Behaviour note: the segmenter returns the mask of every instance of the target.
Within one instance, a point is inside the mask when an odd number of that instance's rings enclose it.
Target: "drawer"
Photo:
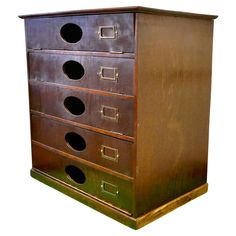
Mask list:
[[[133,99],[122,98],[114,96],[103,96],[99,94],[88,93],[84,91],[77,90],[54,85],[31,81],[29,89],[30,95],[30,109],[42,112],[46,114],[55,116],[79,123],[84,124],[129,136],[133,136],[134,123],[133,125],[134,102]]]
[[[78,162],[57,154],[41,147],[37,145],[33,144],[32,147],[32,155],[33,167],[69,185],[74,187],[79,190],[89,194],[97,198],[102,200],[130,213],[132,213],[132,202],[133,186],[132,182],[115,177],[111,175],[98,170],[87,166]]]
[[[51,119],[45,118],[35,115],[31,115],[31,136],[32,140],[37,141],[44,144],[75,156],[108,168],[126,175],[132,176],[132,162],[134,159],[134,146],[132,142],[125,141],[80,128],[55,121]]]
[[[116,93],[133,95],[133,76],[134,60],[125,58],[112,58],[89,56],[82,56],[39,53],[29,53],[29,78],[33,80],[43,81],[73,86],[77,86]]]
[[[130,13],[124,14],[93,15],[85,16],[74,16],[46,18],[39,18],[25,19],[26,37],[26,44],[28,49],[49,49],[72,50],[99,51],[134,52],[134,14]]]

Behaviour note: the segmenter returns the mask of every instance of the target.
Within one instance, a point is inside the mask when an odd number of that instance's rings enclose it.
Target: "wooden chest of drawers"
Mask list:
[[[140,7],[74,11],[70,12],[21,16],[25,21],[28,68],[33,166],[30,174],[35,178],[115,219],[133,228],[138,228],[183,204],[207,191],[207,171],[208,137],[210,97],[213,20],[216,16],[167,11]]]

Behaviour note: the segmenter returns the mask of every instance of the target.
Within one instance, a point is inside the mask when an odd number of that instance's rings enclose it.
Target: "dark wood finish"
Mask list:
[[[134,178],[130,176],[117,172],[111,169],[97,164],[93,162],[88,161],[85,159],[79,158],[66,152],[61,151],[52,147],[46,145],[42,143],[32,140],[32,142],[33,144],[48,150],[48,151],[53,152],[61,156],[63,156],[66,158],[71,159],[77,161],[79,160],[79,162],[94,169],[101,171],[119,178],[125,180],[132,182],[134,181]]]
[[[32,146],[33,168],[37,169],[77,189],[86,194],[87,193],[110,204],[115,206],[126,212],[130,215],[133,211],[132,195],[133,189],[133,185],[131,182],[120,179],[108,174],[104,172],[99,171],[80,163],[79,160],[75,161],[64,157],[34,144]],[[84,184],[79,184],[73,181],[68,175],[65,171],[66,166],[71,165],[80,168],[86,177]],[[118,193],[115,195],[113,195],[103,191],[101,186],[104,181],[118,187],[117,188]]]
[[[216,16],[177,12],[139,7],[116,8],[75,11],[59,13],[20,16],[25,19],[30,101],[33,168],[31,172],[33,177],[133,228],[139,228],[207,191],[207,166],[212,54],[213,22]],[[74,34],[65,33],[66,29],[72,32]],[[62,29],[64,39],[59,35]]]
[[[27,52],[30,53],[51,54],[53,53],[62,55],[66,55],[83,56],[87,56],[102,57],[106,57],[111,58],[109,57],[116,58],[128,58],[133,59],[135,56],[135,54],[133,53],[115,52],[117,51],[105,52],[87,51],[80,51],[62,50],[56,50],[48,49],[50,50],[31,49],[27,49]]]
[[[208,134],[209,112],[211,77],[211,66],[212,44],[213,21],[160,16],[141,14],[137,14],[137,49],[138,53],[137,60],[138,73],[137,78],[137,125],[137,156],[135,185],[136,195],[136,215],[141,215],[206,183],[208,146]]]
[[[153,210],[146,214],[137,218],[130,216],[125,212],[121,211],[121,210],[114,207],[99,199],[95,198],[89,194],[85,194],[81,192],[74,188],[72,188],[65,183],[56,179],[51,176],[44,173],[36,169],[31,169],[31,176],[36,179],[61,192],[67,195],[108,216],[118,221],[123,224],[128,226],[134,229],[138,229],[153,221],[166,214],[192,200],[198,197],[207,192],[208,187],[207,183],[197,188],[162,206]]]
[[[125,140],[127,141],[134,142],[134,137],[124,135],[117,133],[116,133],[101,129],[91,126],[75,122],[64,119],[57,117],[46,114],[38,111],[32,110],[31,109],[31,114],[33,114],[47,118],[67,124],[72,125],[76,127],[83,128],[87,130],[90,130],[96,132],[113,137],[119,139]]]
[[[47,84],[34,81],[30,80],[30,106],[32,110],[43,112],[43,113],[59,117],[80,123],[85,124],[99,128],[109,130],[110,132],[114,132],[131,136],[133,135],[133,100],[125,100],[109,97],[97,95],[75,90],[62,88],[53,84]],[[74,96],[80,99],[84,102],[85,106],[85,110],[83,114],[77,116],[72,114],[64,108],[64,99],[69,96]],[[112,120],[106,119],[101,118],[101,106],[103,105],[118,109],[119,117],[117,122]],[[113,113],[109,116],[113,117]]]
[[[56,49],[65,50],[98,51],[132,52],[134,52],[134,31],[133,27],[134,23],[134,16],[131,12],[130,14],[118,14],[99,16],[101,15],[87,16],[77,16],[46,18],[31,18],[25,20],[26,38],[26,42],[27,48],[32,49]],[[61,27],[67,23],[71,23],[79,25],[83,32],[81,40],[76,43],[69,43],[64,40],[60,35]],[[116,26],[118,33],[117,39],[99,39],[98,32],[100,26]]]
[[[70,154],[74,155],[78,158],[82,158],[89,161],[97,164],[111,169],[129,176],[133,176],[132,165],[132,160],[134,160],[134,152],[133,143],[121,140],[104,135],[84,129],[76,127],[72,125],[65,124],[35,115],[31,115],[31,136],[32,140],[40,142],[49,146]],[[67,143],[65,139],[65,135],[70,132],[74,132],[82,136],[86,143],[85,149],[80,151],[76,151],[70,148]],[[110,152],[111,159],[102,157],[101,151],[102,145],[112,148],[117,149],[118,155],[119,155],[116,161],[115,159],[114,153]],[[58,136],[55,139],[55,133]]]
[[[93,56],[65,55],[54,53],[49,54],[41,53],[29,53],[29,67],[30,79],[45,82],[50,82],[79,87],[89,88],[92,89],[106,91],[114,93],[133,95],[133,72],[134,60],[130,59],[97,57]],[[72,60],[80,63],[83,67],[84,71],[84,75],[79,79],[75,80],[68,77],[65,73],[63,69],[63,65],[67,62]],[[100,79],[99,73],[102,67],[116,68],[119,77],[115,80],[104,79]],[[79,70],[74,69],[75,73],[79,74]],[[113,78],[113,74],[109,76]]]
[[[104,14],[125,13],[131,13],[129,12],[138,13],[155,14],[159,15],[168,16],[173,16],[189,18],[208,19],[214,19],[218,17],[215,15],[211,15],[192,13],[187,12],[173,11],[158,9],[139,6],[131,6],[127,7],[106,8],[96,9],[89,9],[70,11],[63,12],[49,13],[42,13],[36,14],[24,15],[18,16],[23,19],[32,18],[42,18],[46,17],[46,18],[50,17],[61,16],[71,16],[84,15]]]
[[[169,202],[151,211],[144,215],[137,218],[136,223],[136,227],[137,229],[142,227],[157,219],[166,214],[192,200],[200,196],[208,191],[208,184],[206,183],[192,190]]]

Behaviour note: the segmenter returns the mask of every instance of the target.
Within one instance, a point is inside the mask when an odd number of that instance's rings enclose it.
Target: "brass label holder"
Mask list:
[[[116,108],[108,106],[102,105],[101,108],[100,112],[101,114],[101,118],[107,120],[109,120],[114,122],[118,122],[119,117],[119,113],[118,108]],[[112,115],[105,114],[108,112],[112,113]]]
[[[118,31],[116,26],[99,26],[97,33],[99,37],[99,39],[117,39],[118,35]],[[103,32],[107,30],[111,30],[112,34],[108,35],[107,35]]]
[[[110,183],[103,180],[102,179],[101,186],[101,191],[104,193],[109,194],[109,195],[114,197],[118,197],[119,191],[118,186],[115,185]]]
[[[119,154],[118,149],[109,147],[110,146],[101,145],[101,157],[108,160],[115,162],[118,162],[119,156]],[[106,150],[113,154],[114,155],[110,155],[106,154]]]
[[[118,68],[110,67],[109,67],[100,66],[100,68],[97,74],[98,74],[100,80],[106,80],[113,81],[117,82],[117,81],[119,77]],[[106,76],[103,74],[105,74],[104,72],[106,71],[110,71],[112,75],[111,77]]]

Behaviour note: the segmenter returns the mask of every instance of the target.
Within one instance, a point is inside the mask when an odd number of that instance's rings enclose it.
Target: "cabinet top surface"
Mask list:
[[[77,10],[61,12],[48,13],[44,13],[25,15],[20,15],[19,17],[23,19],[30,18],[54,17],[56,17],[61,16],[59,17],[68,16],[83,15],[102,14],[123,13],[143,13],[152,14],[163,15],[176,16],[193,18],[206,19],[214,19],[218,17],[215,15],[210,15],[191,13],[185,12],[173,11],[157,9],[138,6],[132,6],[130,7],[109,8],[93,9],[89,9]]]

